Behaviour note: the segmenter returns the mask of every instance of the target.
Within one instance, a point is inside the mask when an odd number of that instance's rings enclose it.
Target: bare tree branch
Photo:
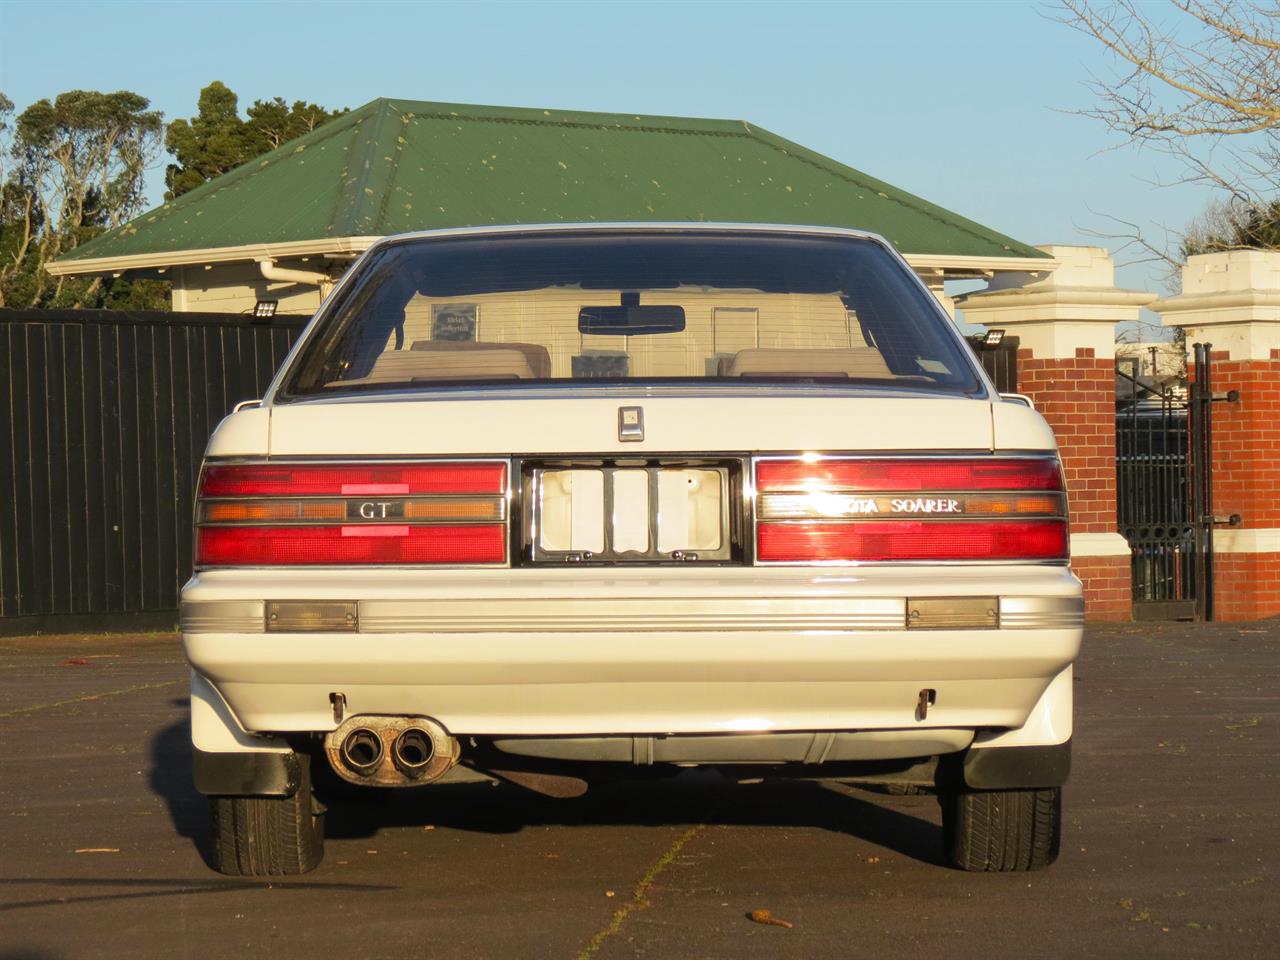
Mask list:
[[[1085,232],[1122,242],[1120,249],[1139,253],[1139,262],[1161,261],[1168,269],[1166,284],[1176,290],[1180,282],[1180,267],[1188,255],[1243,246],[1280,249],[1280,72],[1280,0],[1169,0],[1163,5],[1135,0],[1057,0],[1055,19],[1092,39],[1112,55],[1117,72],[1111,77],[1092,76],[1089,86],[1097,99],[1095,105],[1080,112],[1123,136],[1126,143],[1155,150],[1173,159],[1182,172],[1172,183],[1208,185],[1218,198],[1182,232],[1162,228],[1163,243],[1150,237],[1141,226],[1107,214],[1103,217],[1120,228],[1119,233]]]
[[[1280,7],[1275,0],[1172,0],[1163,8],[1128,0],[1099,3],[1088,0],[1059,0],[1057,20],[1093,39],[1113,55],[1122,72],[1113,78],[1093,77],[1090,86],[1099,102],[1082,112],[1123,135],[1128,142],[1149,145],[1175,157],[1192,171],[1194,179],[1208,181],[1242,198],[1256,199],[1259,191],[1274,191],[1280,184],[1276,163],[1280,150]],[[1216,159],[1207,160],[1201,150],[1215,151]],[[1227,138],[1240,145],[1220,149]]]

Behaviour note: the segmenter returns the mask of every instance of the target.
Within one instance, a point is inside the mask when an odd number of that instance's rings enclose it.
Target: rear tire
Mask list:
[[[1037,870],[1052,864],[1059,854],[1061,827],[1061,788],[1055,787],[1043,789],[957,792],[948,791],[939,795],[943,816],[943,838],[945,855],[951,865],[966,871],[1005,872]]]
[[[299,755],[300,781],[297,792],[291,797],[210,797],[214,867],[221,873],[233,876],[283,876],[303,874],[317,867],[323,858],[323,811],[315,799],[311,784],[309,757]]]

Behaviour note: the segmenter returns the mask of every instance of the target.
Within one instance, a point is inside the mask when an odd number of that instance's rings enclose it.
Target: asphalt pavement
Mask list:
[[[780,781],[739,785],[700,771],[663,781],[608,786],[575,800],[550,800],[508,785],[447,785],[330,809],[326,861],[311,875],[272,882],[221,877],[207,866],[206,804],[191,788],[185,665],[173,634],[0,638],[0,959],[123,958],[593,958],[1062,957],[1272,958],[1280,954],[1280,696],[1280,622],[1253,624],[1132,624],[1091,628],[1076,672],[1077,720],[1073,777],[1066,791],[1063,853],[1057,865],[1034,874],[973,875],[942,865],[938,806],[931,796],[895,796],[852,787]],[[760,909],[793,926],[756,924],[748,915]]]

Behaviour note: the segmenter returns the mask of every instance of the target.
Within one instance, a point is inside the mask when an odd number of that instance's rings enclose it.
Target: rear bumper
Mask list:
[[[217,691],[244,732],[324,732],[336,728],[331,695],[343,694],[347,714],[431,715],[456,735],[498,737],[707,734],[797,731],[968,731],[988,736],[1025,727],[1053,682],[1068,670],[1079,649],[1083,621],[1078,581],[1061,567],[956,566],[920,568],[437,570],[209,571],[195,577],[183,592],[184,646],[194,669]],[[345,633],[265,633],[262,606],[269,599],[359,601],[359,630]],[[1001,625],[992,629],[908,629],[904,623],[909,598],[931,597],[998,597]],[[1070,684],[1052,697],[1057,718],[1037,742],[1061,743],[1070,736]],[[933,702],[921,716],[921,690],[934,690]]]

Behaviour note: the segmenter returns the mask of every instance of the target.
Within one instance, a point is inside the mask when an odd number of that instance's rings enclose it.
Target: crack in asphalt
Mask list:
[[[222,881],[218,880],[204,881],[150,879],[138,878],[107,879],[99,878],[18,878],[14,879],[0,879],[0,885],[15,884],[56,887],[139,887],[143,889],[125,893],[103,893],[84,896],[58,896],[0,904],[0,912],[5,912],[49,906],[152,898],[159,897],[265,890],[288,891],[319,891],[340,890],[354,892],[383,892],[400,888],[388,885],[339,882]]]
[[[615,912],[609,924],[594,935],[585,947],[577,954],[577,960],[589,960],[609,938],[618,932],[632,913],[646,908],[651,905],[647,897],[647,892],[656,879],[675,859],[686,844],[706,830],[706,824],[698,824],[684,831],[664,853],[653,863],[634,889],[631,900]]]
[[[129,687],[89,694],[51,702],[25,706],[5,711],[0,711],[0,719],[12,718],[50,709],[86,702],[90,702],[121,695],[169,687],[183,683],[183,679],[154,683],[140,684]]]

